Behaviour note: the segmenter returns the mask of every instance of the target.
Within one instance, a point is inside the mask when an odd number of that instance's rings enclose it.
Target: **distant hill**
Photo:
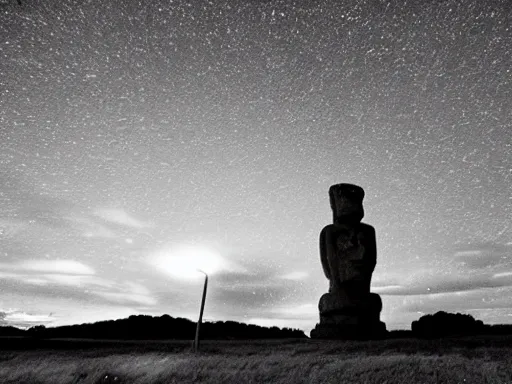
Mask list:
[[[4,327],[0,327],[0,336],[22,336],[26,335],[26,331],[20,329],[15,327],[9,326],[2,326]]]
[[[196,323],[190,320],[182,318],[174,318],[168,315],[163,315],[159,317],[154,317],[146,315],[134,315],[124,319],[103,321],[92,323],[55,327],[36,326],[25,331],[12,327],[0,327],[0,336],[30,336],[38,338],[76,338],[130,340],[163,340],[167,339],[184,340],[192,340],[195,335]],[[307,338],[303,331],[297,329],[272,327],[264,327],[231,321],[206,322],[201,325],[201,339],[222,340],[253,339],[270,339]]]

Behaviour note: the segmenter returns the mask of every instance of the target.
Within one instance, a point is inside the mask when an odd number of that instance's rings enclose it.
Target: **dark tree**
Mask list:
[[[475,320],[471,315],[458,313],[455,314],[442,311],[439,312],[422,316],[419,320],[413,321],[411,325],[412,332],[415,337],[424,338],[437,338],[451,336],[460,336],[482,334],[485,328],[483,322],[479,320]]]
[[[28,329],[28,334],[32,337],[37,339],[45,337],[45,335],[46,327],[43,325],[38,325]]]
[[[174,318],[168,315],[157,317],[145,315],[133,315],[125,319],[102,321],[91,324],[82,324],[47,328],[43,326],[32,327],[28,331],[28,335],[37,338],[74,338],[124,340],[190,340],[194,338],[196,323],[190,320],[182,318]],[[282,329],[275,327],[270,328],[230,321],[224,322],[207,322],[203,324],[201,339],[223,339],[227,340],[242,339],[274,339],[297,338],[307,338],[301,330],[286,328]]]

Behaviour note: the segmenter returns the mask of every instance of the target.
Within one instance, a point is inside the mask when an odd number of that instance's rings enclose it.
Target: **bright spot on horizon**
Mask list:
[[[160,271],[165,273],[173,277],[183,279],[191,279],[201,277],[204,275],[199,271],[203,271],[209,275],[220,271],[227,268],[226,261],[215,251],[203,246],[191,245],[182,245],[177,247],[165,249],[158,252],[149,262]]]

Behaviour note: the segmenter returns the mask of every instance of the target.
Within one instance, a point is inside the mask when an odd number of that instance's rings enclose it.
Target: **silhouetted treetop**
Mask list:
[[[467,314],[456,313],[456,314],[439,311],[439,312],[422,316],[419,320],[412,322],[411,326],[412,332],[415,337],[426,338],[435,338],[449,336],[457,336],[481,334],[485,329],[483,322],[480,320],[475,320],[471,315]]]
[[[30,328],[26,334],[38,338],[77,338],[100,339],[135,340],[163,340],[167,339],[186,340],[194,338],[196,323],[190,320],[182,318],[174,318],[168,315],[163,315],[159,317],[154,317],[147,315],[132,315],[125,319],[103,321],[92,323],[47,328],[40,326]],[[273,339],[296,338],[307,338],[302,330],[286,328],[282,329],[275,327],[268,328],[250,324],[240,323],[233,321],[206,322],[201,326],[201,339]]]

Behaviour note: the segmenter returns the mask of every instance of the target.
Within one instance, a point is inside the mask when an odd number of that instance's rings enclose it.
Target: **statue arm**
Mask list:
[[[327,233],[327,228],[325,228],[321,231],[320,236],[319,242],[320,248],[320,254],[321,262],[323,269],[324,273],[328,280],[331,280],[330,269],[327,254],[327,238],[326,231]]]
[[[372,268],[372,272],[374,268],[375,268],[377,259],[376,233],[375,230],[372,226],[369,226],[369,238],[368,245],[369,243],[368,249],[369,247],[368,252],[371,256]]]

